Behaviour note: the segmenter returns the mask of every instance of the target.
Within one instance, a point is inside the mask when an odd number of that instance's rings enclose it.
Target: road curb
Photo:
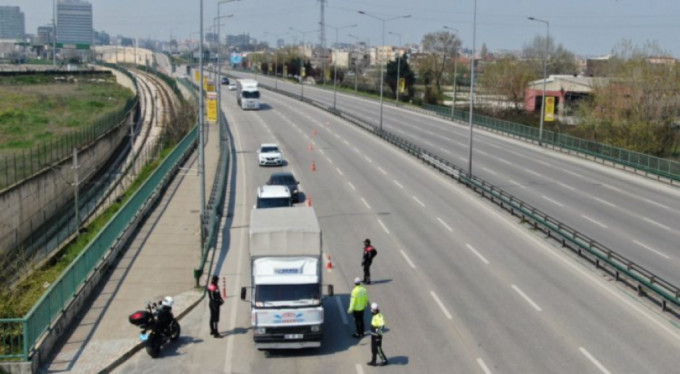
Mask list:
[[[139,342],[118,358],[104,368],[97,372],[100,374],[110,373],[110,372],[123,363],[144,347],[144,342]],[[180,320],[190,312],[204,299],[205,293],[201,293],[196,300],[189,305],[185,310],[176,315],[176,319]]]

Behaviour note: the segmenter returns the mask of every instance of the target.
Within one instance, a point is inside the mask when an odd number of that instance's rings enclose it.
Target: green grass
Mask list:
[[[0,290],[0,318],[19,318],[25,315],[42,296],[47,289],[46,285],[51,285],[77,257],[97,235],[107,223],[130,198],[134,193],[157,167],[165,156],[172,151],[173,145],[167,145],[162,151],[160,157],[143,168],[126,192],[121,202],[116,202],[107,209],[88,226],[86,232],[82,234],[65,248],[50,261],[41,268],[34,271],[30,276],[23,280],[15,288]]]
[[[110,80],[100,79],[96,81],[83,77],[77,78],[84,83],[55,83],[52,75],[31,75],[0,78],[0,150],[19,150],[29,148],[89,127],[108,114],[117,112],[124,108],[127,100],[133,97],[132,92]]]

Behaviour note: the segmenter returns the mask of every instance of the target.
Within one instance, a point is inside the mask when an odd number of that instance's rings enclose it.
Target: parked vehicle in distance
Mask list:
[[[231,82],[232,83],[229,83],[228,89],[231,91],[233,91],[237,89],[237,85],[235,83]]]
[[[227,77],[222,77],[221,80],[221,84],[224,85],[229,85],[230,83],[229,78]]]
[[[257,198],[255,207],[256,209],[265,208],[292,207],[292,196],[288,187],[279,185],[273,186],[265,185],[259,187],[257,190]]]
[[[238,105],[244,110],[248,109],[259,110],[260,106],[260,94],[257,81],[252,79],[238,79],[237,82],[237,93],[236,97]]]
[[[259,165],[262,166],[271,165],[282,166],[283,164],[282,152],[280,150],[277,144],[273,143],[262,143],[258,152],[258,157]]]
[[[291,172],[276,172],[271,174],[269,180],[267,181],[267,185],[272,186],[286,186],[289,190],[291,194],[293,203],[299,202],[299,183]]]

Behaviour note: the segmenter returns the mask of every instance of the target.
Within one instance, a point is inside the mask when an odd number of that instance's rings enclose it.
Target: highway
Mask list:
[[[475,130],[473,148],[473,173],[630,259],[677,286],[680,285],[680,195],[678,188],[610,167],[484,131]],[[467,125],[448,121],[384,104],[383,128],[454,163],[467,171],[469,147],[469,129]],[[336,100],[337,108],[363,118],[377,125],[379,121],[379,102],[339,93]],[[333,107],[333,92],[305,85],[304,96]],[[300,95],[300,86],[279,80],[278,87]],[[273,78],[257,77],[264,83],[274,86]],[[243,72],[233,74],[246,76]]]
[[[235,106],[234,92],[225,91],[221,97],[235,142],[235,177],[230,188],[234,209],[222,232],[216,273],[226,277],[228,298],[223,308],[220,329],[225,336],[219,340],[209,336],[207,303],[202,304],[182,320],[181,342],[153,361],[142,350],[114,372],[299,373],[443,372],[450,373],[631,373],[676,371],[680,337],[677,325],[629,291],[568,253],[543,240],[543,236],[523,228],[510,215],[386,143],[332,115],[298,101],[266,91],[262,94],[265,107],[259,111],[242,111]],[[322,226],[325,250],[332,258],[334,269],[326,273],[325,283],[335,284],[336,296],[326,299],[325,340],[320,350],[262,353],[253,348],[248,303],[237,298],[240,287],[248,285],[247,231],[256,190],[276,168],[258,168],[255,154],[259,143],[277,142],[284,151],[285,169],[295,172],[306,200],[314,204]],[[677,234],[656,224],[644,225],[635,219],[644,216],[659,223],[677,222],[677,191],[654,182],[501,137],[476,132],[474,172],[628,256],[673,273]],[[371,301],[379,303],[388,326],[383,347],[392,365],[376,369],[365,366],[370,357],[370,338],[352,339],[353,324],[346,312],[352,279],[360,274],[362,240],[368,236],[380,252],[373,265],[374,284],[367,287]],[[465,129],[433,118],[385,106],[385,129],[437,150],[452,152],[449,158],[466,166]],[[341,107],[372,119],[376,104],[341,95],[337,98]],[[633,246],[617,245],[633,239],[667,253],[668,259]],[[305,94],[329,95],[305,86]],[[606,228],[593,223],[581,215],[605,224]]]

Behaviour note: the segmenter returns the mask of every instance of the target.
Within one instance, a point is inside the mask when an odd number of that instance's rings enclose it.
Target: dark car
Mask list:
[[[224,85],[229,85],[230,82],[228,77],[222,77],[221,80],[221,84]]]
[[[276,172],[272,173],[268,181],[267,180],[267,185],[278,185],[287,186],[291,193],[292,198],[293,202],[299,202],[299,189],[298,187],[299,183],[291,172]]]

